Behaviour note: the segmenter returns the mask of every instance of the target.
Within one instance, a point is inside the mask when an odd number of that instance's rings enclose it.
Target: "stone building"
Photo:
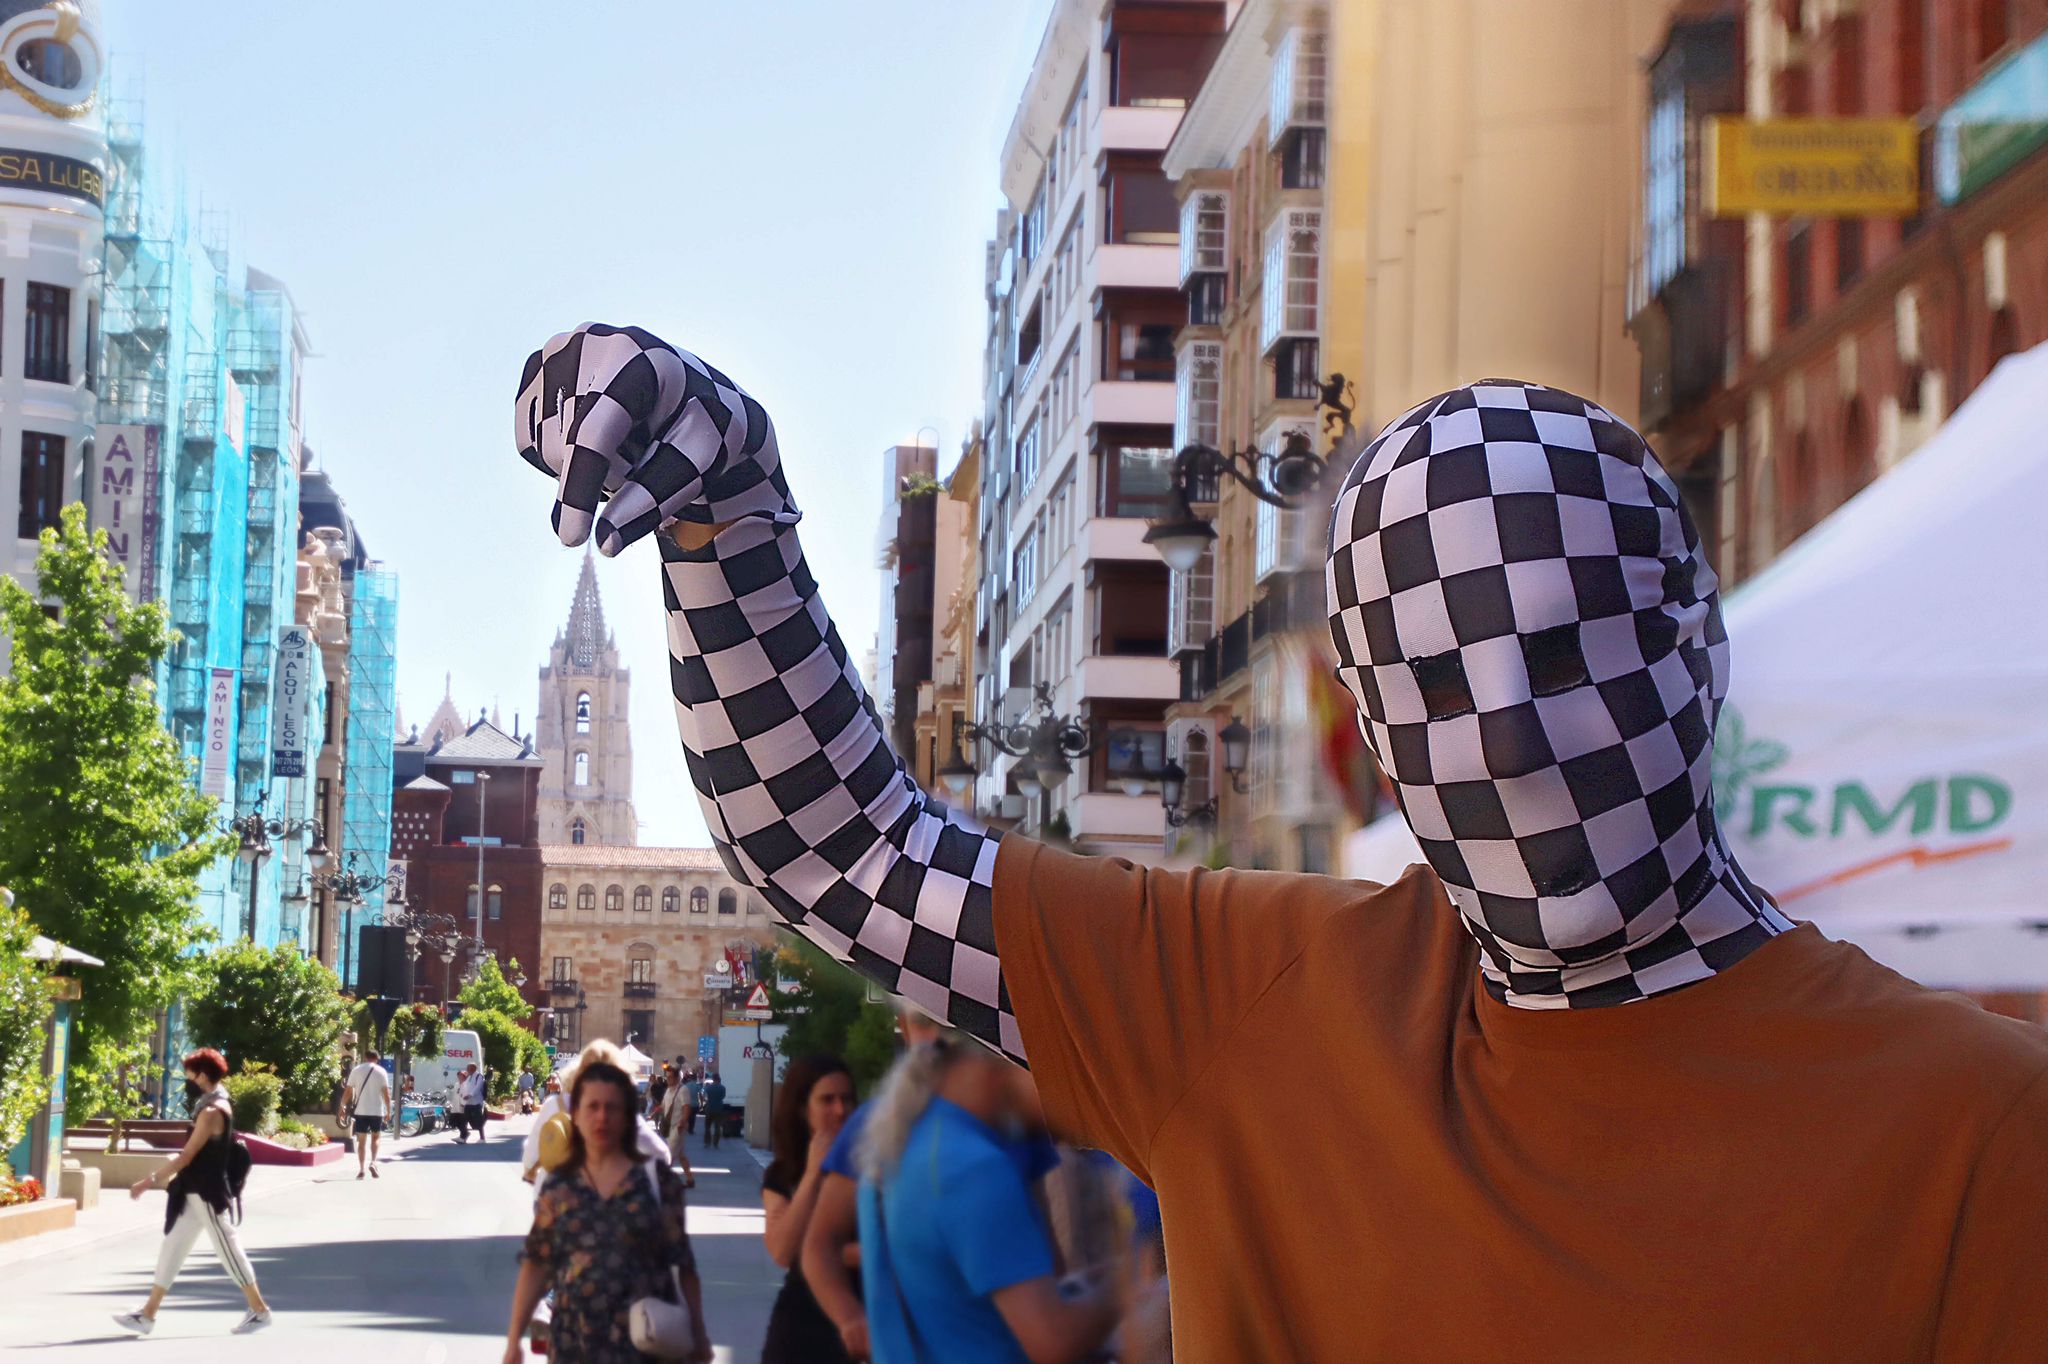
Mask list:
[[[632,766],[629,721],[630,670],[620,665],[615,641],[605,623],[592,555],[586,554],[565,627],[558,633],[540,675],[535,741],[545,760],[540,792],[540,832],[543,843],[629,847],[637,843],[638,825],[631,798]]]
[[[544,1000],[541,1032],[566,1050],[598,1037],[633,1043],[653,1057],[695,1056],[698,1037],[715,1033],[730,992],[706,985],[720,977],[716,964],[748,961],[753,947],[771,945],[773,917],[756,894],[730,877],[712,849],[620,847],[559,843],[539,849],[546,895],[541,913],[540,956],[528,991]]]

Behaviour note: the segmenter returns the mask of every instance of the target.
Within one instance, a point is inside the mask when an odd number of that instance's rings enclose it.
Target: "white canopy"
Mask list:
[[[2007,359],[1927,443],[1828,518],[1723,604],[1732,646],[1732,690],[1716,736],[1720,820],[1752,880],[1778,897],[1786,910],[1931,986],[1978,989],[2048,990],[2048,526],[2048,345]],[[1346,847],[1346,875],[1389,882],[1420,855],[1397,813],[1355,834]]]
[[[654,1064],[652,1058],[630,1043],[622,1049],[622,1059],[630,1072],[638,1077],[650,1074]]]

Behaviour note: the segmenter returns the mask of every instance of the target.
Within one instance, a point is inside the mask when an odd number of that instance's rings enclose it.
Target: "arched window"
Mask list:
[[[609,912],[618,912],[624,910],[624,892],[622,887],[618,885],[611,885],[606,888],[605,895],[605,909]]]
[[[736,915],[738,910],[738,898],[736,892],[729,888],[720,890],[718,897],[718,912],[721,916],[730,915]]]
[[[589,755],[584,752],[577,752],[574,757],[574,786],[583,787],[589,785]]]
[[[487,887],[486,898],[487,917],[491,920],[499,920],[502,916],[502,904],[503,894],[502,887],[496,884],[492,884]]]
[[[680,912],[680,892],[675,886],[665,887],[662,894],[662,908],[664,912],[671,913]]]
[[[596,895],[595,886],[588,884],[579,885],[577,896],[577,910],[592,911],[596,909]]]
[[[709,896],[707,891],[703,886],[692,887],[690,894],[690,912],[694,914],[704,914],[709,912]]]
[[[588,734],[591,728],[591,699],[588,693],[579,693],[576,703],[575,714],[575,732],[579,734]]]
[[[633,908],[636,913],[643,912],[652,912],[652,891],[650,887],[642,885],[635,888],[633,894]]]
[[[555,883],[550,886],[549,890],[548,907],[555,910],[566,909],[568,904],[567,886],[561,883]]]
[[[586,842],[586,826],[583,820],[579,817],[572,822],[571,831],[571,838],[572,844],[581,845]]]

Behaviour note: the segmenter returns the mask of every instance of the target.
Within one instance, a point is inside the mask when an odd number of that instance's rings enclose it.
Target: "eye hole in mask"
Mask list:
[[[1424,700],[1428,720],[1441,720],[1472,713],[1477,709],[1470,690],[1459,652],[1454,650],[1425,658],[1410,658],[1409,666]]]
[[[1569,623],[1523,636],[1521,642],[1533,696],[1549,696],[1568,691],[1589,681],[1589,673],[1584,659],[1577,623]]]

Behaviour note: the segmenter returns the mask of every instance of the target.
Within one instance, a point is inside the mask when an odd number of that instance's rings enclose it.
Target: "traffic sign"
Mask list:
[[[747,998],[743,1012],[746,1018],[754,1020],[766,1020],[772,1018],[773,1011],[765,982],[757,982]]]
[[[710,1035],[703,1035],[698,1038],[698,1056],[700,1060],[708,1062],[715,1061],[717,1050],[717,1037]]]

